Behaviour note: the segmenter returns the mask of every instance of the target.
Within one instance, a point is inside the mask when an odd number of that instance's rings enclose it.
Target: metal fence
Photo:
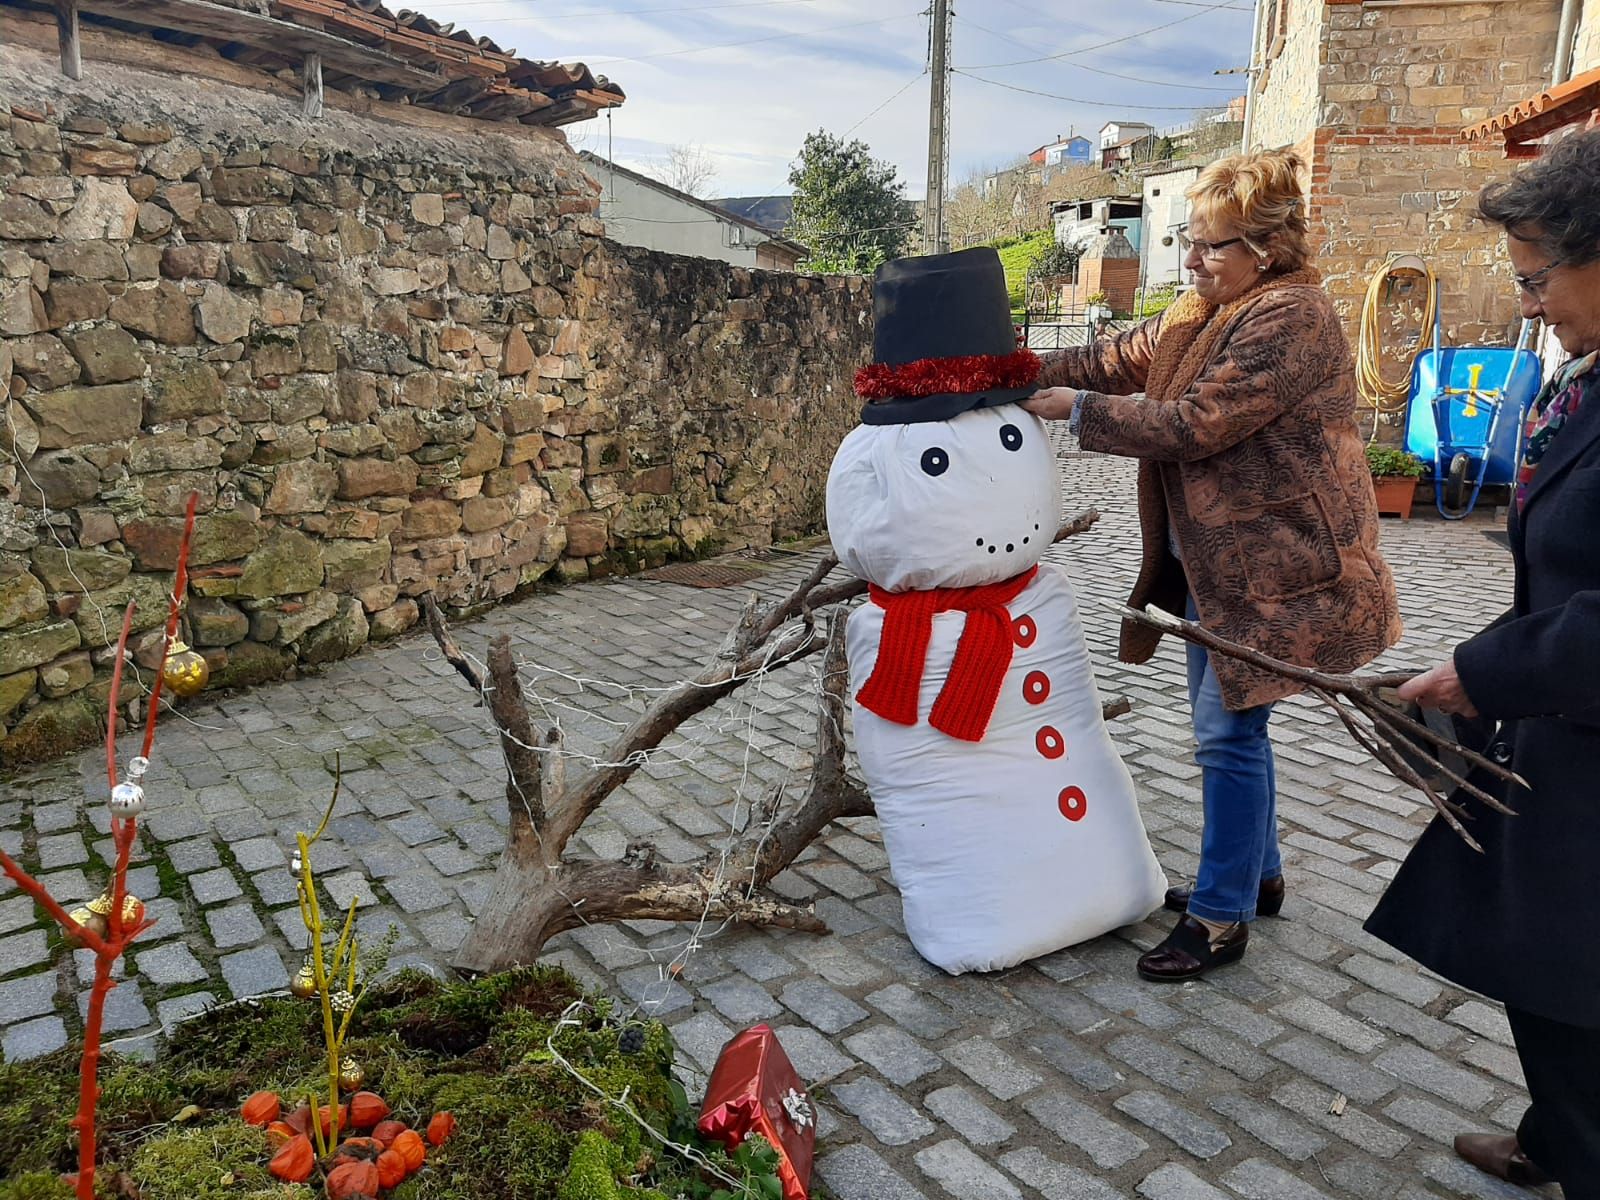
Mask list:
[[[1034,321],[1025,318],[1018,328],[1026,347],[1037,351],[1051,351],[1086,346],[1099,337],[1109,337],[1131,328],[1134,322],[1116,320],[1092,323],[1080,317],[1063,320]]]

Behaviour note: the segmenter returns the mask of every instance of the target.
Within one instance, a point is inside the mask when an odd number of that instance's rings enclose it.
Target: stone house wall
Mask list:
[[[1600,0],[1585,0],[1581,12],[1577,30],[1571,69],[1571,74],[1575,76],[1596,69],[1600,69]]]
[[[227,83],[96,61],[80,83],[61,78],[52,50],[0,43],[0,670],[1,756],[12,762],[46,756],[94,735],[109,692],[109,661],[122,608],[134,598],[138,677],[125,682],[123,701],[136,704],[156,658],[184,507],[191,491],[200,497],[187,625],[221,686],[251,684],[334,659],[414,625],[425,593],[458,610],[500,599],[542,578],[581,579],[719,547],[757,545],[818,527],[831,451],[857,418],[849,376],[870,354],[868,282],[770,274],[617,246],[603,239],[595,186],[559,134],[382,106],[305,121],[295,100]]]
[[[1312,28],[1318,50],[1314,76],[1273,65],[1266,80],[1253,134],[1257,146],[1296,145],[1310,168],[1310,214],[1318,244],[1318,263],[1354,343],[1368,279],[1390,253],[1409,252],[1425,256],[1440,279],[1446,339],[1458,343],[1504,341],[1517,323],[1517,305],[1497,233],[1476,222],[1474,200],[1480,187],[1512,169],[1497,150],[1470,147],[1460,129],[1525,96],[1550,74],[1559,0],[1472,4],[1364,5],[1359,1],[1288,0],[1292,23],[1284,53]],[[1315,105],[1306,107],[1307,94],[1314,89]]]

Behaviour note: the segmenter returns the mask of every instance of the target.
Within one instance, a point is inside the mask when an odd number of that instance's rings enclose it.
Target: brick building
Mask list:
[[[1258,76],[1251,131],[1251,147],[1296,146],[1310,166],[1311,221],[1317,238],[1318,264],[1354,338],[1367,280],[1391,252],[1412,252],[1424,256],[1440,278],[1446,338],[1457,342],[1502,341],[1517,322],[1516,300],[1497,233],[1475,220],[1474,197],[1484,184],[1508,171],[1503,153],[1491,140],[1467,141],[1462,129],[1508,108],[1550,82],[1556,61],[1561,0],[1467,3],[1396,0],[1262,0]],[[1576,42],[1591,59],[1600,40],[1600,0],[1587,0]]]

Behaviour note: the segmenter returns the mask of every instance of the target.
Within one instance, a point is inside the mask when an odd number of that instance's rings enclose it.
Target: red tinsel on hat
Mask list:
[[[868,400],[923,397],[945,394],[971,394],[994,388],[1017,388],[1029,386],[1038,380],[1042,364],[1037,354],[1030,349],[1020,348],[1008,355],[980,355],[944,358],[928,358],[902,364],[872,364],[859,369],[853,378],[856,396]]]

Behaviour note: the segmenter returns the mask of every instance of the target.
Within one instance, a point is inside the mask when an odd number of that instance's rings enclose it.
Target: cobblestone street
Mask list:
[[[1503,1012],[1428,975],[1362,933],[1359,926],[1431,811],[1348,741],[1327,711],[1297,699],[1273,720],[1288,893],[1282,916],[1256,924],[1247,957],[1199,982],[1175,987],[1140,982],[1133,959],[1165,934],[1170,913],[1002,974],[949,978],[921,961],[906,940],[875,821],[838,827],[777,881],[784,897],[814,902],[835,935],[709,929],[691,950],[688,927],[644,922],[584,929],[554,941],[549,957],[672,1025],[684,1070],[701,1081],[728,1037],[755,1021],[771,1022],[822,1105],[817,1178],[840,1200],[1145,1197],[1149,1200],[1405,1200],[1526,1196],[1459,1163],[1448,1146],[1457,1131],[1513,1129],[1527,1101]],[[108,1028],[137,1047],[204,1005],[285,987],[306,942],[286,861],[296,831],[315,827],[341,757],[344,793],[316,861],[333,902],[359,897],[365,934],[399,931],[393,962],[443,965],[487,894],[504,833],[504,776],[488,717],[423,635],[334,664],[322,675],[187,709],[163,721],[152,768],[145,845],[129,883],[158,919],[108,1006]],[[561,721],[572,753],[591,756],[659,688],[691,675],[737,617],[745,593],[632,578],[568,587],[506,606],[455,630],[463,648],[480,656],[493,634],[510,632],[546,718]],[[1111,729],[1137,782],[1145,821],[1170,878],[1191,879],[1200,838],[1199,772],[1192,759],[1180,647],[1168,643],[1148,668],[1115,664],[1116,615],[1138,557],[1129,462],[1064,454],[1067,512],[1099,505],[1102,523],[1051,552],[1073,574],[1104,693],[1135,704]],[[690,725],[580,833],[584,850],[610,858],[641,837],[670,862],[692,861],[723,844],[746,802],[804,773],[812,740],[816,659],[760,680]],[[1384,664],[1425,666],[1501,611],[1510,595],[1510,556],[1488,537],[1490,514],[1448,525],[1419,503],[1415,521],[1384,521],[1384,549],[1398,577],[1408,634]],[[104,755],[93,751],[13,781],[0,807],[0,842],[66,901],[98,893],[109,848]],[[85,969],[9,883],[0,892],[0,1043],[8,1060],[48,1052],[75,1036],[86,997]],[[777,593],[816,558],[815,551],[760,559],[762,593]]]

